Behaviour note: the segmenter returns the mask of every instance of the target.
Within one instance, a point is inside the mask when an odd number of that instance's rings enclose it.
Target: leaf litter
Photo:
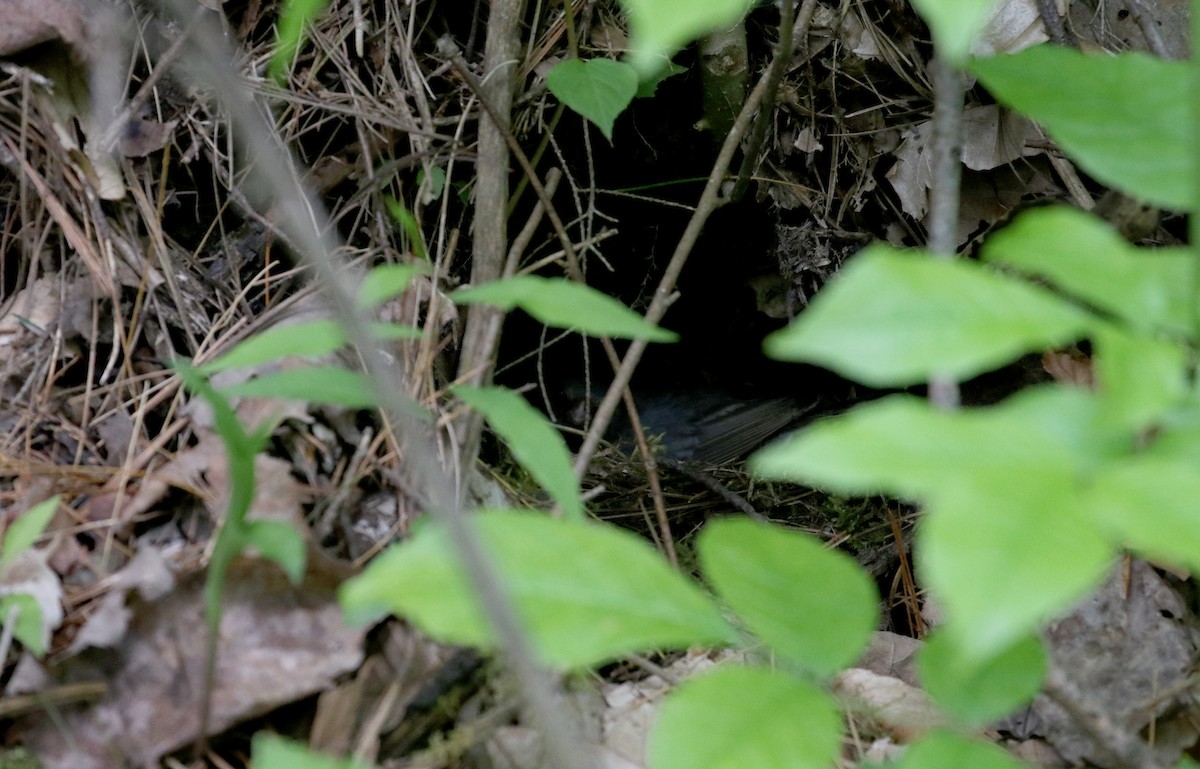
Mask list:
[[[89,90],[106,61],[95,34],[116,18],[80,2],[10,3],[0,39],[0,201],[5,247],[0,278],[0,496],[5,522],[52,494],[64,494],[65,512],[3,584],[38,596],[49,654],[41,661],[13,648],[5,661],[3,718],[16,719],[6,737],[30,747],[46,767],[154,765],[196,740],[205,642],[200,582],[229,487],[224,455],[198,402],[184,394],[166,364],[173,356],[210,357],[311,301],[271,212],[255,212],[237,184],[247,162],[234,148],[219,100],[188,82],[171,50],[180,32],[137,5],[135,31],[108,50],[130,53],[106,94]],[[396,621],[371,634],[343,626],[334,591],[358,560],[405,533],[422,506],[404,490],[402,446],[368,413],[249,398],[237,405],[246,422],[275,421],[270,451],[256,463],[260,484],[251,514],[292,522],[309,536],[310,567],[301,585],[291,586],[275,566],[249,555],[235,562],[224,603],[212,723],[220,760],[237,763],[239,723],[270,724],[324,749],[378,761],[411,754],[444,766],[470,754],[471,744],[434,749],[429,741],[482,729],[477,741],[496,759],[526,739],[506,698],[480,684],[479,666]],[[416,195],[418,173],[444,173],[449,191],[469,194],[475,126],[467,93],[439,67],[432,32],[386,22],[409,17],[412,7],[390,0],[370,9],[341,3],[317,19],[284,89],[273,90],[250,69],[270,49],[275,7],[254,0],[227,12],[253,83],[273,95],[280,140],[295,151],[356,261],[404,263],[430,247],[440,260],[452,256],[470,209],[461,197]],[[848,255],[873,238],[907,245],[921,240],[928,180],[922,173],[930,107],[919,21],[878,4],[821,4],[784,83],[763,167],[781,182],[764,191],[779,248],[747,285],[761,314],[779,321],[795,315]],[[1159,725],[1167,745],[1195,738],[1177,697],[1197,642],[1173,588],[1145,563],[1133,561],[1126,584],[1117,574],[1103,592],[1050,629],[1055,666],[1107,682],[1089,694],[1131,729]],[[1030,201],[1080,195],[1080,179],[1027,122],[982,103],[970,105],[959,240],[965,247]],[[387,319],[423,327],[423,338],[397,342],[392,350],[413,374],[398,387],[436,412],[460,321],[445,293],[469,278],[460,264],[440,263],[384,309]],[[936,724],[893,639],[881,634],[868,657],[839,681],[845,692],[879,714],[867,755]],[[634,766],[658,690],[713,660],[691,653],[603,690],[605,728],[624,735],[606,748]],[[1013,738],[1051,745],[1058,755],[1038,759],[1105,763],[1101,750],[1043,697],[1033,708],[1039,724],[1006,725]],[[1058,6],[1097,45],[1114,49],[1153,45],[1136,18],[1091,14],[1079,0]],[[993,50],[1012,50],[1042,36],[1033,2],[1005,2],[986,38]],[[598,506],[613,520],[640,516],[642,481],[624,465],[600,466],[590,479],[626,495]],[[523,143],[545,129],[549,102],[534,74],[525,82],[513,123]],[[526,75],[566,50],[562,19],[548,12],[531,20],[539,44],[521,63]],[[596,3],[580,28],[600,48],[621,43],[625,27],[611,9]],[[674,521],[686,527],[720,505],[685,487],[672,490]],[[430,244],[413,244],[388,213],[391,199],[406,199]],[[1047,352],[1047,368],[1057,377],[1087,379],[1086,363]],[[780,510],[823,504],[757,487]],[[850,539],[843,521],[805,524],[837,543]],[[1141,3],[1150,17],[1173,19],[1181,3]],[[1155,215],[1139,236],[1163,242],[1173,237]],[[282,706],[309,702],[308,717],[270,720]],[[599,229],[594,207],[577,212],[588,230]],[[576,163],[578,179],[595,189],[594,169]],[[456,702],[460,712],[432,716],[438,702]],[[616,726],[622,709],[638,711],[633,726]],[[1123,664],[1137,648],[1148,667]]]

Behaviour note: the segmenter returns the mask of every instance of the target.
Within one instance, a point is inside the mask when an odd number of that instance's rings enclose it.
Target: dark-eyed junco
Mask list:
[[[720,391],[704,389],[634,394],[646,438],[658,438],[661,445],[661,456],[683,462],[717,465],[743,458],[770,438],[789,427],[798,425],[800,419],[815,409],[817,402],[806,403],[789,398],[741,399]],[[623,408],[619,408],[607,435],[623,451],[632,452],[636,446],[632,427]]]

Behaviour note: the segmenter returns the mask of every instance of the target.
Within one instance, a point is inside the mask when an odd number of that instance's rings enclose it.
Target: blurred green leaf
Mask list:
[[[316,358],[326,355],[346,345],[347,337],[340,323],[331,319],[324,319],[271,327],[240,342],[224,355],[198,368],[206,376],[229,369],[257,366],[292,356]],[[393,323],[373,322],[368,325],[368,330],[375,339],[402,339],[419,338],[420,331],[409,326]]]
[[[304,537],[290,524],[281,521],[265,520],[247,521],[245,532],[245,545],[256,548],[260,554],[279,565],[287,575],[293,584],[298,585],[303,580],[307,555]]]
[[[727,518],[708,523],[696,544],[705,577],[753,633],[801,667],[826,677],[853,663],[864,650],[878,619],[878,594],[873,583],[852,559],[807,535],[757,523],[746,519]]]
[[[823,365],[844,376],[875,387],[907,386],[941,375],[962,379],[994,369],[1026,352],[1067,343],[1080,337],[1088,327],[1088,316],[1050,293],[966,260],[946,261],[877,244],[863,250],[815,297],[809,308],[786,328],[767,337],[765,348],[770,357]]]
[[[738,22],[752,6],[748,0],[620,0],[628,16],[631,34],[630,49],[630,62],[643,76],[657,73],[675,53],[696,39],[710,32],[729,27]]]
[[[279,82],[285,81],[289,67],[305,36],[305,30],[308,25],[326,6],[328,0],[284,0],[280,11],[276,46],[271,58],[270,69],[271,78]]]
[[[531,275],[514,277],[455,291],[451,296],[457,303],[488,303],[506,310],[518,307],[546,325],[574,330],[594,336],[647,339],[658,342],[674,342],[679,335],[649,323],[616,300],[590,287],[564,279],[554,279]]]
[[[453,394],[486,417],[487,421],[508,446],[517,460],[554,499],[569,519],[582,520],[585,515],[579,484],[573,469],[568,448],[561,435],[541,412],[532,407],[522,396],[503,388],[476,388],[461,386],[453,389]]]
[[[255,397],[302,400],[310,402],[335,404],[351,408],[372,408],[377,406],[377,399],[365,375],[335,366],[314,366],[263,375],[222,389],[223,394],[236,397]]]
[[[1054,481],[1073,477],[1128,450],[1128,433],[1106,429],[1096,420],[1099,406],[1094,395],[1080,389],[1048,386],[1026,390],[996,406],[951,412],[937,409],[923,399],[904,395],[891,396],[855,407],[839,417],[822,420],[752,455],[750,465],[755,475],[816,485],[849,495],[890,494],[918,502],[949,490],[986,484],[1000,489],[1015,478]]]
[[[919,649],[918,656],[921,684],[945,711],[969,726],[980,727],[1009,714],[1030,701],[1039,692],[1046,670],[1047,658],[1040,639],[1032,634],[1022,638],[996,653],[981,660],[963,653],[948,635],[936,633]]]
[[[53,518],[61,497],[56,495],[34,505],[10,523],[3,536],[3,544],[0,550],[0,571],[10,565],[17,556],[32,546],[43,533]]]
[[[401,226],[408,238],[411,247],[416,257],[423,260],[428,260],[427,252],[424,243],[424,238],[418,222],[410,210],[403,203],[389,196],[386,200],[386,204],[393,217]]]
[[[237,344],[225,354],[199,367],[199,371],[206,376],[229,369],[254,366],[292,356],[320,357],[340,348],[346,343],[345,333],[335,320],[325,319],[271,327],[255,334]]]
[[[558,520],[526,511],[492,511],[472,518],[541,660],[550,665],[578,668],[589,667],[627,654],[652,649],[735,642],[736,634],[709,598],[670,565],[639,536],[605,525]],[[388,611],[407,618],[440,641],[490,647],[495,639],[444,528],[433,523],[375,559],[362,574],[345,583],[339,597],[350,622],[369,621]]]
[[[986,240],[980,256],[990,262],[1007,264],[1052,282],[1068,293],[1119,318],[1136,330],[1190,333],[1194,301],[1191,297],[1193,256],[1184,249],[1139,249],[1127,243],[1105,222],[1084,212],[1062,206],[1051,206],[1022,213],[1010,224]]]
[[[930,28],[936,52],[952,64],[960,65],[966,61],[973,45],[992,13],[992,8],[997,4],[996,0],[912,0],[912,4]]]
[[[1196,505],[1200,497],[1200,480],[1193,457],[1135,456],[1113,465],[1095,479],[1085,498],[1097,518],[1116,539],[1150,558],[1172,563],[1200,572],[1200,508]]]
[[[1093,363],[1096,382],[1102,401],[1103,415],[1117,426],[1134,431],[1154,426],[1167,412],[1180,404],[1187,396],[1190,367],[1188,351],[1180,344],[1142,334],[1134,334],[1113,326],[1100,325],[1094,334]]]
[[[893,765],[893,769],[990,769],[1031,769],[1028,765],[1021,763],[1005,750],[992,743],[975,740],[948,732],[939,731],[930,734],[910,745],[900,760]]]
[[[1115,558],[1115,546],[1096,524],[1094,511],[1075,487],[1075,476],[1029,476],[1015,474],[946,490],[925,507],[921,534],[914,551],[919,576],[945,609],[949,619],[938,631],[949,634],[964,660],[985,661],[1030,634],[1100,584]]]
[[[1088,174],[1139,199],[1171,209],[1184,210],[1193,207],[1195,155],[1192,149],[1192,129],[1187,62],[1162,60],[1139,52],[1118,54],[1086,54],[1066,48],[1042,44],[1016,54],[975,60],[969,67],[998,100],[1043,124],[1049,134]]]
[[[422,262],[411,264],[386,264],[372,268],[367,274],[357,294],[356,305],[361,309],[370,309],[403,293],[414,277],[427,273],[427,269]]]
[[[255,733],[252,742],[252,769],[367,769],[367,765],[348,758],[337,758],[316,752],[306,746],[265,731]]]
[[[791,769],[821,769],[836,765],[842,738],[842,719],[831,697],[815,687],[778,671],[729,664],[681,684],[663,704],[647,748],[647,765],[653,769],[784,767]]]
[[[7,627],[11,626],[13,637],[17,640],[35,657],[42,658],[47,651],[45,639],[49,634],[43,627],[43,617],[41,608],[34,596],[24,593],[14,593],[0,596],[0,625]]]

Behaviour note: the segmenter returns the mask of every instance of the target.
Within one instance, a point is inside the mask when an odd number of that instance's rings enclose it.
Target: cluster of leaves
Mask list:
[[[1200,570],[1200,535],[1191,501],[1199,497],[1200,415],[1191,350],[1197,339],[1199,267],[1191,251],[1143,252],[1124,243],[1101,222],[1079,211],[1049,207],[1027,213],[984,246],[981,263],[935,261],[922,254],[872,246],[855,259],[794,325],[769,340],[769,354],[823,365],[873,386],[906,386],[935,377],[968,377],[997,367],[1024,353],[1087,338],[1093,343],[1096,390],[1058,384],[1028,390],[995,407],[946,413],[910,396],[895,396],[856,408],[756,457],[752,466],[763,476],[794,479],[853,494],[885,492],[924,504],[918,552],[922,579],[945,605],[949,620],[921,651],[923,681],[955,723],[974,727],[1031,698],[1040,685],[1046,658],[1036,634],[1042,623],[1096,585],[1122,547]],[[857,657],[873,628],[877,596],[855,564],[812,539],[737,519],[712,523],[698,540],[699,563],[716,599],[669,568],[647,544],[626,533],[585,521],[565,447],[549,425],[516,395],[488,388],[456,393],[481,411],[569,516],[559,521],[528,511],[490,511],[474,520],[543,662],[581,668],[645,648],[738,642],[745,631],[769,645],[784,665],[724,667],[681,686],[667,701],[650,746],[656,768],[707,764],[819,766],[833,762],[841,741],[841,720],[822,684]],[[1093,177],[1150,202],[1188,210],[1196,208],[1193,136],[1199,128],[1186,110],[1187,67],[1133,55],[1105,58],[1045,47],[969,65],[998,99],[1038,120]],[[379,558],[341,593],[348,616],[361,621],[394,611],[446,641],[488,646],[494,639],[443,528],[432,523]],[[523,308],[547,324],[612,336],[668,337],[605,297],[566,282],[525,277],[462,291],[456,299]],[[320,355],[346,343],[334,323],[266,333],[187,377],[190,386],[216,404],[222,400],[201,375],[288,354]],[[226,394],[292,396],[363,406],[376,402],[366,379],[343,369],[310,369],[252,381]],[[631,28],[647,41],[633,60],[640,70],[717,22],[702,2],[671,9],[670,18],[653,20],[630,1]],[[961,65],[990,1],[921,1],[940,53]],[[912,746],[903,763],[914,766],[1013,766],[1015,761],[995,747],[940,731]],[[371,274],[360,301],[365,308],[399,291],[410,276],[385,267]],[[232,464],[250,464],[263,438],[224,424]],[[296,574],[292,551],[277,544],[263,548]],[[246,526],[234,529],[234,547],[260,544]],[[381,337],[412,333],[411,329],[380,327]],[[587,78],[610,67],[580,69]]]

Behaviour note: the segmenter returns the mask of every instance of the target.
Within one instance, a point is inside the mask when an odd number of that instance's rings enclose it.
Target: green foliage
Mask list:
[[[503,388],[473,388],[463,386],[454,388],[453,393],[472,408],[485,416],[493,429],[508,445],[514,457],[549,493],[570,519],[581,521],[586,516],[580,496],[580,487],[570,460],[570,454],[562,435],[546,419],[543,414],[535,409],[522,396]]]
[[[43,616],[41,607],[34,596],[27,593],[14,593],[0,597],[0,624],[12,623],[12,633],[14,638],[21,642],[30,653],[39,658],[46,654],[46,645],[43,639],[47,635],[43,627]]]
[[[386,264],[377,266],[370,270],[359,289],[355,305],[360,309],[370,309],[401,294],[415,277],[425,274],[428,270],[424,263],[414,264]]]
[[[659,72],[669,59],[684,46],[709,32],[728,27],[738,22],[751,6],[749,0],[622,0],[621,4],[628,16],[631,33],[630,62],[643,77]]]
[[[638,90],[638,75],[630,65],[606,59],[594,59],[588,60],[568,59],[559,63],[547,74],[546,83],[549,90],[567,106],[596,125],[607,139],[612,140],[612,129],[616,118],[632,101]]]
[[[277,44],[270,63],[270,74],[274,80],[281,82],[286,78],[288,67],[303,41],[306,27],[326,6],[328,0],[284,0],[280,15]]]
[[[746,767],[789,767],[793,769],[818,769],[834,765],[840,749],[841,721],[836,707],[830,696],[813,685],[765,668],[726,666],[682,684],[664,704],[648,746],[648,765],[658,769],[695,769],[702,766],[717,769],[742,769]]]
[[[12,521],[3,533],[3,542],[0,546],[0,571],[10,566],[16,557],[32,546],[43,533],[56,512],[60,497],[56,495],[33,506],[19,517]]]
[[[254,735],[252,742],[252,765],[254,769],[364,769],[365,764],[349,759],[338,759],[315,752],[300,744],[266,732],[260,732]]]
[[[362,373],[335,366],[313,366],[304,368],[261,375],[250,380],[223,388],[222,393],[237,397],[268,397],[336,404],[349,408],[374,408],[378,401],[369,381]]]
[[[587,667],[639,650],[704,643],[730,643],[737,637],[716,608],[696,586],[673,570],[647,542],[629,532],[598,524],[556,520],[528,511],[492,511],[472,519],[543,662],[557,666]],[[445,531],[441,526],[432,524],[374,560],[363,574],[346,583],[339,598],[351,621],[370,620],[387,611],[406,616],[435,637],[456,643],[491,646],[495,639]]]
[[[920,678],[924,687],[944,709],[968,724],[982,726],[1014,711],[1033,697],[1040,688],[1047,663],[1045,650],[1037,636],[1028,636],[981,662],[970,655],[962,655],[962,648],[947,635],[935,633],[919,651]]]
[[[891,395],[820,423],[754,457],[752,468],[762,476],[812,483],[852,496],[885,493],[921,503],[925,514],[916,545],[918,574],[949,615],[919,657],[925,684],[956,725],[974,728],[1026,702],[1040,685],[1046,655],[1036,637],[1041,625],[1099,583],[1122,548],[1200,570],[1200,479],[1200,395],[1196,386],[1197,301],[1193,251],[1144,252],[1125,243],[1103,223],[1078,211],[1051,208],[1027,212],[984,246],[981,263],[935,261],[924,255],[874,245],[855,258],[792,326],[769,339],[766,350],[779,358],[818,364],[875,387],[906,387],[933,377],[971,378],[1023,355],[1086,338],[1093,344],[1097,390],[1058,384],[1035,387],[994,406],[945,413],[910,395]],[[558,440],[519,397],[496,390],[462,390],[458,396],[482,413],[573,520],[499,510],[472,518],[542,662],[575,669],[646,649],[739,641],[734,624],[767,644],[785,669],[729,665],[684,684],[666,701],[649,749],[652,767],[826,766],[835,761],[842,733],[835,706],[817,682],[850,663],[863,647],[875,617],[875,588],[851,562],[807,537],[739,521],[714,522],[698,540],[699,567],[723,605],[672,569],[647,544],[628,533],[586,522]],[[1183,67],[1137,55],[1098,57],[1044,47],[973,63],[972,69],[997,98],[1041,121],[1058,143],[1097,179],[1152,202],[1179,208],[1194,207],[1192,125]],[[444,528],[431,523],[375,560],[339,596],[350,619],[364,622],[388,611],[403,615],[441,640],[490,646],[495,638]],[[521,308],[544,323],[590,334],[667,341],[675,339],[609,298],[567,281],[522,277],[457,291],[454,300]],[[698,34],[738,20],[746,0],[624,0],[634,38],[633,66],[645,76]],[[568,62],[550,79],[558,97],[609,133],[630,79],[611,62]],[[913,0],[930,25],[940,56],[960,64],[994,4],[988,0]],[[1008,769],[1020,765],[997,747],[938,731],[910,746],[899,767]],[[262,439],[230,428],[227,404],[217,417],[234,466],[251,460]],[[345,341],[325,328],[304,343],[329,353]],[[415,243],[421,240],[415,218],[398,204],[392,209]],[[218,406],[221,398],[194,372],[188,384]],[[375,299],[404,284],[403,277],[367,293]],[[268,380],[267,388],[302,395],[302,388]],[[367,403],[371,394],[360,381],[346,390]],[[286,337],[263,350],[303,347]],[[259,359],[265,351],[252,349],[239,360]]]
[[[966,60],[973,45],[998,0],[913,0],[913,4],[929,26],[937,53],[957,66]]]
[[[862,653],[878,620],[876,589],[863,571],[845,554],[827,549],[811,537],[766,526],[744,519],[725,519],[708,524],[697,542],[705,573],[719,596],[744,620],[748,628],[799,667],[821,675],[830,675],[850,664]],[[804,595],[803,611],[781,611],[781,607],[794,604],[797,591]]]
[[[857,255],[821,293],[826,300],[814,303],[802,320],[767,339],[766,350],[772,357],[816,363],[873,386],[903,386],[922,382],[934,375],[968,377],[991,369],[1023,352],[1072,341],[1085,329],[1085,315],[1038,287],[1011,280],[968,261],[946,261],[875,244]]]
[[[410,245],[415,255],[420,259],[424,260],[428,258],[424,242],[424,236],[416,218],[410,210],[399,201],[389,197],[386,201],[389,211],[408,237]],[[444,171],[441,179],[444,184]]]
[[[546,325],[576,330],[586,334],[619,338],[647,339],[657,342],[672,342],[677,340],[677,334],[649,323],[613,298],[588,286],[567,280],[530,276],[518,276],[455,291],[451,297],[458,303],[488,303],[506,310],[518,307]]]
[[[0,585],[5,582],[6,573],[21,554],[31,548],[42,535],[51,521],[61,498],[56,495],[35,505],[11,522],[3,534],[3,540],[0,546]],[[10,593],[0,597],[0,625],[5,625],[12,621],[12,635],[31,653],[39,657],[45,653],[45,632],[41,607],[34,596],[24,593]],[[9,619],[15,617],[15,622]]]
[[[1188,333],[1192,332],[1195,303],[1190,297],[1194,259],[1187,249],[1165,248],[1151,251],[1134,247],[1125,241],[1106,223],[1077,209],[1054,206],[1027,211],[985,242],[980,255],[984,261],[1013,268],[1045,280],[1092,306],[1114,316],[1138,331]]]
[[[894,765],[894,769],[962,769],[967,766],[973,769],[1022,769],[1026,767],[1004,750],[990,743],[985,743],[948,732],[942,731],[932,733],[911,746],[900,760]]]
[[[248,521],[247,517],[253,500],[255,485],[254,458],[265,445],[273,426],[269,422],[250,434],[245,431],[227,399],[212,387],[203,373],[184,360],[176,360],[173,365],[188,389],[205,399],[213,410],[215,430],[226,447],[230,488],[228,506],[223,524],[214,545],[204,592],[206,622],[214,638],[219,626],[221,610],[220,600],[227,572],[235,556],[251,547],[279,565],[294,583],[299,583],[304,573],[306,554],[304,539],[294,528],[278,522]]]
[[[1153,58],[1145,54],[1093,55],[1047,45],[1027,49],[1019,54],[976,60],[970,68],[1000,101],[1039,121],[1062,148],[1093,177],[1152,204],[1179,210],[1194,208],[1195,155],[1193,148],[1188,64]]]

